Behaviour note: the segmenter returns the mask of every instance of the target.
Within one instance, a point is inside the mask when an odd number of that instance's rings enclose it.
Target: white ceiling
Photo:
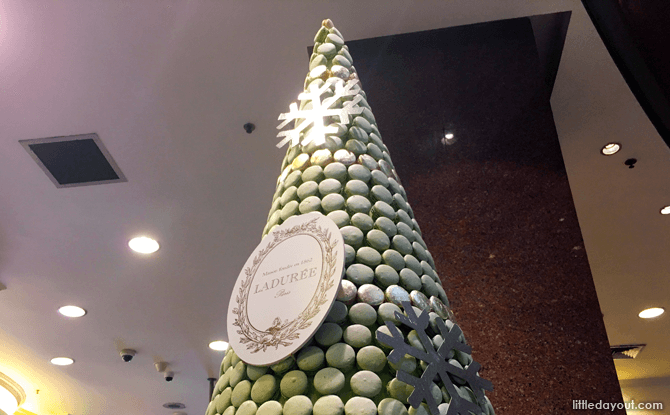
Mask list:
[[[670,376],[668,318],[642,323],[635,314],[647,305],[667,306],[670,290],[666,273],[670,266],[670,218],[657,214],[661,206],[670,203],[670,153],[641,110],[613,64],[578,0],[532,1],[515,0],[389,1],[185,1],[145,0],[132,2],[84,1],[35,2],[0,0],[0,279],[8,288],[0,293],[0,369],[25,385],[29,397],[25,408],[41,414],[167,414],[161,405],[169,401],[186,402],[188,415],[204,414],[208,396],[207,377],[216,376],[222,355],[207,349],[208,341],[225,337],[225,318],[229,293],[241,266],[260,239],[283,153],[274,147],[276,118],[300,92],[307,66],[305,50],[324,17],[331,18],[347,39],[358,39],[568,10],[574,11],[551,103],[580,222],[611,343],[648,343],[640,359],[616,365],[622,378]],[[18,140],[97,132],[128,179],[128,183],[56,189],[19,144]],[[127,239],[144,232],[159,240],[163,248],[152,256],[142,256],[127,250]],[[74,302],[90,311],[86,318],[68,321],[56,313],[58,306]],[[154,360],[167,360],[177,375],[169,385],[153,368]],[[607,141],[623,142],[623,154],[608,158],[597,153]],[[67,368],[52,367],[47,361],[58,354],[74,357],[77,363]],[[130,364],[120,361],[119,348],[135,347],[139,354]],[[241,126],[249,120],[258,125],[255,133],[247,136]],[[627,156],[640,159],[633,171],[621,164]]]

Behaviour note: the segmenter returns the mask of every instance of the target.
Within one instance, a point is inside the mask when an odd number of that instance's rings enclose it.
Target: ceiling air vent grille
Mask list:
[[[612,359],[632,359],[636,358],[641,351],[646,345],[644,344],[635,344],[631,345],[623,345],[611,346]]]
[[[127,181],[125,177],[96,133],[79,135],[26,140],[19,140],[20,143],[47,175],[57,188],[62,188],[109,183],[123,182]]]

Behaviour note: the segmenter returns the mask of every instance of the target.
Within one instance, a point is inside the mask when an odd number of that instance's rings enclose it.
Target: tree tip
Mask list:
[[[322,21],[322,26],[328,28],[326,29],[330,29],[334,27],[333,23],[330,19],[326,19]]]

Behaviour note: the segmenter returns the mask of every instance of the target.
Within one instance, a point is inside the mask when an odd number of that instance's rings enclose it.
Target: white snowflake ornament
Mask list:
[[[341,123],[346,124],[350,123],[350,116],[361,114],[364,108],[355,105],[362,99],[357,93],[361,90],[357,86],[358,80],[354,79],[344,82],[341,78],[331,77],[322,85],[310,84],[308,91],[302,93],[298,96],[298,100],[311,102],[312,108],[299,110],[297,103],[290,103],[290,112],[281,114],[278,119],[284,121],[278,125],[277,129],[281,130],[292,121],[302,120],[295,128],[279,132],[277,137],[284,137],[277,145],[278,149],[289,142],[291,147],[300,144],[304,146],[312,142],[318,145],[324,143],[326,136],[337,132],[337,128],[333,126],[324,126],[324,117],[339,117]],[[345,101],[341,108],[331,108],[337,103],[339,99],[348,96],[354,96],[351,100]],[[325,92],[330,90],[334,84],[335,88],[333,95],[322,100],[320,99]],[[306,136],[304,132],[311,126],[309,132]],[[301,142],[301,133],[303,137]]]

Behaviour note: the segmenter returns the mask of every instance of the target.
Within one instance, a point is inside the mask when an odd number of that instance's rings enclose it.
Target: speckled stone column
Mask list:
[[[360,84],[350,55],[341,35],[330,20],[325,20],[317,33],[304,92],[323,91],[315,98],[301,100],[300,111],[308,111],[321,106],[335,110],[348,109],[345,116],[333,113],[323,117],[323,127],[313,124],[304,129],[297,128],[303,120],[295,120],[300,143],[293,142],[285,157],[263,237],[292,216],[318,211],[333,220],[340,229],[345,243],[345,274],[335,303],[326,320],[307,344],[294,355],[270,367],[258,367],[245,364],[230,347],[221,364],[221,375],[215,387],[206,415],[310,415],[376,415],[428,415],[431,411],[443,415],[467,414],[468,410],[489,415],[494,413],[476,373],[479,367],[469,354],[470,349],[456,323],[447,298],[413,212]],[[400,373],[414,377],[416,388],[400,380]]]

